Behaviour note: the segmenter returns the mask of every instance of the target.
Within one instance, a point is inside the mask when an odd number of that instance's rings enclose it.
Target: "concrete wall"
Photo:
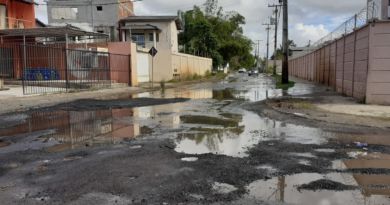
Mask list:
[[[89,1],[85,1],[71,0],[67,1],[59,0],[49,0],[48,3],[47,12],[49,25],[58,26],[69,24],[76,26],[88,31],[101,31],[105,33],[110,34],[113,40],[118,38],[117,26],[120,19],[127,17],[134,14],[133,10],[133,6],[132,2],[127,2],[123,4],[117,4],[118,0],[92,0],[92,6]],[[97,6],[102,7],[102,11],[98,11]],[[123,6],[126,6],[130,9],[128,10]],[[57,17],[61,17],[66,17],[63,19]]]
[[[377,22],[363,27],[348,35],[342,37],[304,56],[295,58],[290,60],[290,74],[302,78],[330,86],[338,92],[358,99],[362,101],[366,100],[367,103],[382,104],[390,104],[390,26],[390,22]]]
[[[370,68],[368,72],[367,82],[367,86],[366,99],[367,103],[378,104],[385,104],[390,105],[390,24],[386,22],[381,23],[376,23],[375,26],[371,27],[370,28],[369,61],[369,66]]]
[[[150,69],[149,60],[150,56],[149,53],[141,51],[137,51],[137,70],[138,74],[137,76],[140,83],[150,82]]]
[[[130,86],[138,86],[137,68],[136,47],[135,43],[123,42],[109,42],[107,46],[108,51],[111,55],[110,62],[112,69],[112,80],[122,83],[127,81],[130,79],[131,81]],[[130,58],[124,58],[120,55],[130,56]],[[127,62],[121,62],[126,59]],[[115,54],[120,54],[116,57]]]
[[[180,78],[184,78],[191,75],[201,75],[199,76],[205,75],[207,71],[211,73],[212,67],[212,59],[199,57],[180,53],[175,53],[173,54],[172,55],[172,61],[173,75],[176,77]]]
[[[158,53],[153,60],[153,69],[152,66],[152,57],[148,53],[146,49],[142,50],[138,49],[137,53],[138,67],[138,78],[139,82],[148,82],[152,81],[154,82],[169,81],[173,79],[184,79],[189,76],[197,74],[198,75],[204,75],[207,71],[211,72],[212,68],[212,59],[199,57],[180,53],[170,53],[169,50],[163,50]],[[148,66],[149,70],[147,71],[144,69]]]

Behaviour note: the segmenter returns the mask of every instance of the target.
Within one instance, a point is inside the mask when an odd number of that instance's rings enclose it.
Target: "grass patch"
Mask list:
[[[277,74],[272,76],[275,78],[276,82],[276,87],[277,89],[288,90],[288,89],[293,87],[295,86],[295,82],[293,81],[289,81],[289,83],[287,84],[282,84],[282,76]]]
[[[181,76],[181,78],[171,79],[173,80],[168,81],[168,83],[176,83],[189,81],[193,81],[210,80],[214,79],[218,80],[221,80],[225,78],[226,78],[227,74],[226,74],[222,72],[214,73],[209,72],[211,71],[207,71],[203,76],[196,74],[187,75],[185,76]]]

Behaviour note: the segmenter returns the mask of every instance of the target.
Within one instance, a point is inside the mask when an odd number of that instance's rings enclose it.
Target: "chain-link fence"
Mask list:
[[[319,47],[324,44],[328,43],[343,36],[353,32],[355,30],[362,27],[375,19],[379,18],[380,12],[379,13],[380,6],[377,2],[373,1],[369,1],[366,7],[356,14],[350,18],[334,30],[326,36],[322,38],[313,44],[312,47]]]

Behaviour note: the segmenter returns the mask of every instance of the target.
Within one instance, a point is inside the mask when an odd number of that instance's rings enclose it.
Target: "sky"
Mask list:
[[[308,45],[309,41],[314,42],[327,34],[350,17],[366,6],[366,0],[289,0],[289,38],[295,41],[298,46]],[[219,0],[219,4],[224,8],[224,11],[236,11],[243,15],[246,19],[246,24],[244,28],[245,35],[254,41],[261,40],[260,52],[263,56],[266,52],[266,39],[267,34],[265,28],[262,24],[267,22],[268,17],[272,14],[272,9],[268,8],[268,4],[276,4],[280,0]],[[143,1],[134,3],[136,15],[176,15],[178,10],[189,10],[195,5],[202,5],[206,0],[141,0]],[[46,12],[46,8],[43,6],[37,6],[37,17],[47,23]],[[273,45],[273,38],[274,32],[271,31],[270,44]],[[279,43],[281,40],[281,36],[279,36]],[[273,52],[272,47],[269,51]]]

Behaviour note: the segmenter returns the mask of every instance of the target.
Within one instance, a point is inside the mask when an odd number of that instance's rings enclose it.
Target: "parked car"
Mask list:
[[[238,70],[238,73],[247,73],[247,70],[244,68],[242,68]]]
[[[257,69],[253,69],[255,70],[252,70],[248,72],[248,76],[258,76],[259,75],[259,71]]]

